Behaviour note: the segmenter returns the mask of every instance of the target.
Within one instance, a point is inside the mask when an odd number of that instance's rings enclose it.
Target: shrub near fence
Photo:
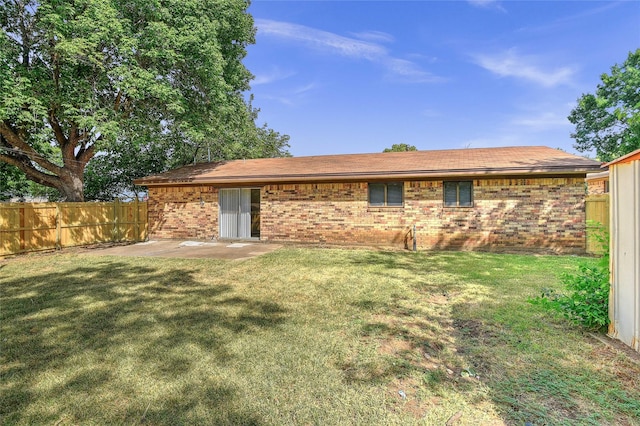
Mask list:
[[[105,242],[142,241],[146,239],[148,234],[147,215],[147,202],[137,202],[123,203],[115,200],[114,202],[82,203],[10,203],[0,204],[0,256],[43,250],[53,249]]]

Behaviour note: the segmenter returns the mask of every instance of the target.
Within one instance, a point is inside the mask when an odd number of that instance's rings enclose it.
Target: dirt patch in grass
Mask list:
[[[443,293],[443,294],[437,293],[439,294],[433,294],[429,295],[427,299],[430,304],[441,305],[445,305],[451,302],[448,294]]]
[[[413,352],[414,346],[408,341],[400,339],[388,339],[382,342],[379,349],[380,353],[393,356],[399,355],[400,356],[404,356],[408,353]]]
[[[481,321],[472,319],[466,319],[457,318],[453,320],[454,336],[455,334],[457,344],[456,353],[465,358],[468,364],[474,369],[476,373],[482,377],[486,377],[493,372],[493,360],[483,352],[474,349],[495,345],[500,338],[500,332],[489,327]]]
[[[634,354],[629,353],[625,350],[607,345],[596,345],[589,351],[589,355],[593,360],[601,360],[598,366],[599,371],[607,372],[615,376],[625,389],[633,389],[640,387],[640,377],[638,374],[640,365],[635,361]]]
[[[427,298],[429,306],[440,305],[436,312],[431,312],[432,318],[425,317],[425,312],[400,306],[394,307],[401,313],[372,314],[368,329],[378,331],[375,335],[369,334],[367,339],[374,339],[377,345],[377,352],[388,360],[393,367],[387,372],[392,374],[391,380],[386,387],[392,403],[389,409],[406,413],[417,419],[425,419],[431,410],[446,411],[447,407],[440,407],[451,392],[467,392],[482,385],[474,370],[463,367],[464,362],[460,359],[459,348],[455,339],[455,325],[462,325],[437,312],[451,303],[450,296],[440,293]],[[453,416],[448,424],[458,424],[462,415],[460,411],[458,418]],[[486,424],[501,424],[501,422],[486,418]],[[484,403],[485,399],[481,396],[477,402]],[[469,419],[460,423],[468,423]]]
[[[423,419],[428,410],[439,404],[441,399],[437,397],[430,397],[425,399],[421,394],[422,384],[417,380],[413,378],[407,378],[403,379],[397,379],[393,381],[388,385],[387,390],[389,394],[391,402],[390,410],[401,411],[410,414],[414,419]]]

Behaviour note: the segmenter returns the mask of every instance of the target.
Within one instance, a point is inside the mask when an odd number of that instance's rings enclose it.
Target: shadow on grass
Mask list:
[[[497,320],[490,319],[485,315],[476,315],[467,303],[452,305],[453,333],[458,353],[467,365],[479,374],[489,389],[489,396],[506,421],[522,423],[542,424],[637,424],[640,417],[640,390],[637,386],[640,368],[621,359],[616,353],[590,341],[581,329],[562,319],[525,307],[518,313],[504,317],[505,306],[498,301],[485,306],[486,310],[495,312]],[[629,372],[637,379],[623,380],[624,371]]]
[[[131,264],[106,260],[92,261],[90,265],[79,265],[54,272],[28,274],[28,279],[0,277],[0,329],[1,333],[0,370],[0,418],[3,424],[71,423],[128,423],[146,421],[156,424],[261,424],[258,413],[249,413],[233,401],[238,391],[231,386],[198,376],[194,363],[203,358],[220,367],[233,360],[228,348],[237,333],[251,333],[260,329],[276,327],[285,321],[285,312],[278,304],[234,296],[231,285],[199,282],[193,270],[141,267],[132,270]]]
[[[387,361],[383,364],[346,365],[344,379],[376,383],[387,382],[411,376],[436,395],[445,388],[472,401],[488,398],[506,423],[559,424],[595,424],[619,421],[623,424],[636,424],[628,419],[640,419],[640,389],[632,384],[618,381],[618,376],[602,368],[602,364],[589,355],[584,335],[574,327],[527,304],[528,286],[539,285],[541,280],[552,279],[563,266],[558,257],[546,259],[536,256],[465,253],[434,253],[370,252],[356,259],[357,266],[383,266],[381,274],[389,278],[402,277],[412,290],[414,296],[385,302],[363,299],[351,305],[369,314],[359,330],[365,338],[374,339]],[[605,363],[612,363],[616,360],[609,353]]]

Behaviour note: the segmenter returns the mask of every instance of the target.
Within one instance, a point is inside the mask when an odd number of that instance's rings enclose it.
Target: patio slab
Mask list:
[[[234,260],[242,260],[269,253],[282,247],[281,245],[256,242],[210,242],[187,240],[150,240],[150,241],[132,244],[107,247],[96,246],[81,250],[85,254],[141,257],[182,258],[208,258]]]

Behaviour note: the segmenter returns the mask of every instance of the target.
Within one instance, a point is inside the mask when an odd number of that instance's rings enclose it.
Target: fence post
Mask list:
[[[139,243],[140,239],[139,237],[140,235],[139,228],[140,230],[139,221],[139,203],[137,195],[134,199],[134,234],[135,232],[134,241]]]
[[[24,251],[26,247],[25,236],[25,228],[26,224],[25,215],[25,207],[23,204],[19,209],[19,247],[20,251]]]
[[[117,242],[118,240],[119,229],[118,220],[118,208],[119,200],[115,199],[113,203],[113,220],[114,226],[112,234],[112,242]]]
[[[60,203],[56,203],[56,217],[55,215],[56,221],[56,249],[60,250],[61,248],[61,232],[62,228],[61,224],[62,218],[61,212]]]

